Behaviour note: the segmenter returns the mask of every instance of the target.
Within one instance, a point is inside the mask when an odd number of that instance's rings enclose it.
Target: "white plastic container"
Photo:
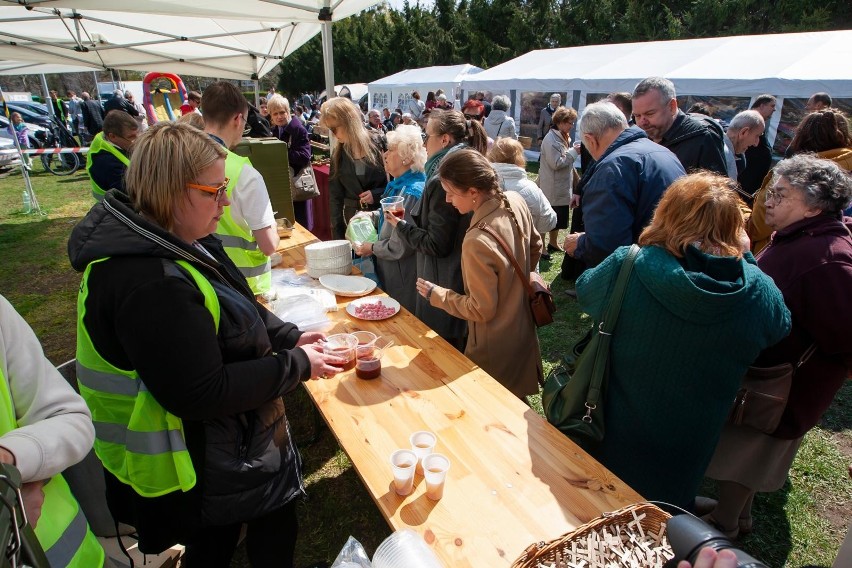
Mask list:
[[[383,541],[376,550],[372,560],[372,568],[444,568],[434,552],[418,533],[411,529],[405,528],[395,532]]]

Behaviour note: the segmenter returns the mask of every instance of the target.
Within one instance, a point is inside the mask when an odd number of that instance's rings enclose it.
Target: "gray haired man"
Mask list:
[[[742,161],[745,162],[744,152],[749,148],[757,146],[760,142],[760,138],[765,129],[765,121],[759,112],[754,110],[748,110],[739,113],[732,118],[724,139],[726,151],[727,176],[734,180],[738,179],[738,169],[736,163],[737,156],[741,156]],[[746,167],[744,162],[741,168]]]

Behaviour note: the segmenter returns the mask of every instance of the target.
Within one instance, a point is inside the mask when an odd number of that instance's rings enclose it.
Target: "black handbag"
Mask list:
[[[640,250],[640,246],[633,244],[621,266],[612,295],[602,320],[572,348],[574,359],[570,358],[548,374],[543,388],[542,403],[547,420],[584,449],[590,449],[603,440],[605,434],[603,404],[609,373],[610,344],[636,257]]]

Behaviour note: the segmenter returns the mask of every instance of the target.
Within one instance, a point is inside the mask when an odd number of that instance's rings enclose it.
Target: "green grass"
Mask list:
[[[73,357],[75,340],[75,300],[79,277],[68,265],[66,243],[72,227],[92,205],[87,178],[82,173],[63,179],[45,173],[37,163],[33,177],[33,185],[46,216],[22,215],[23,180],[17,171],[0,178],[0,293],[7,297],[34,328],[52,362],[58,364]],[[852,458],[852,384],[846,383],[820,426],[807,435],[785,487],[776,493],[758,496],[755,506],[755,532],[740,542],[744,549],[773,567],[797,567],[807,564],[830,566],[847,528],[852,501],[852,486],[845,472]],[[299,505],[301,529],[297,550],[297,566],[318,560],[332,561],[350,534],[360,540],[370,555],[390,530],[346,457],[327,428],[321,427],[315,444],[300,444],[309,499]],[[559,278],[562,253],[555,253],[552,262],[543,261],[540,268],[553,289],[558,307],[555,323],[539,330],[543,363],[547,372],[586,330],[591,322],[577,309],[576,301],[564,294],[565,289],[574,285]],[[306,394],[301,389],[286,398],[287,410],[297,440],[306,440],[315,430],[315,413]],[[243,552],[239,550],[232,567],[249,566]],[[532,397],[532,406],[541,412],[539,397]],[[712,483],[706,483],[707,494],[713,493]]]

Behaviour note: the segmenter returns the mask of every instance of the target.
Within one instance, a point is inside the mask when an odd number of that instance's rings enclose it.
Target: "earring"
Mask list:
[[[475,198],[472,200],[473,204],[476,204],[476,200]]]

